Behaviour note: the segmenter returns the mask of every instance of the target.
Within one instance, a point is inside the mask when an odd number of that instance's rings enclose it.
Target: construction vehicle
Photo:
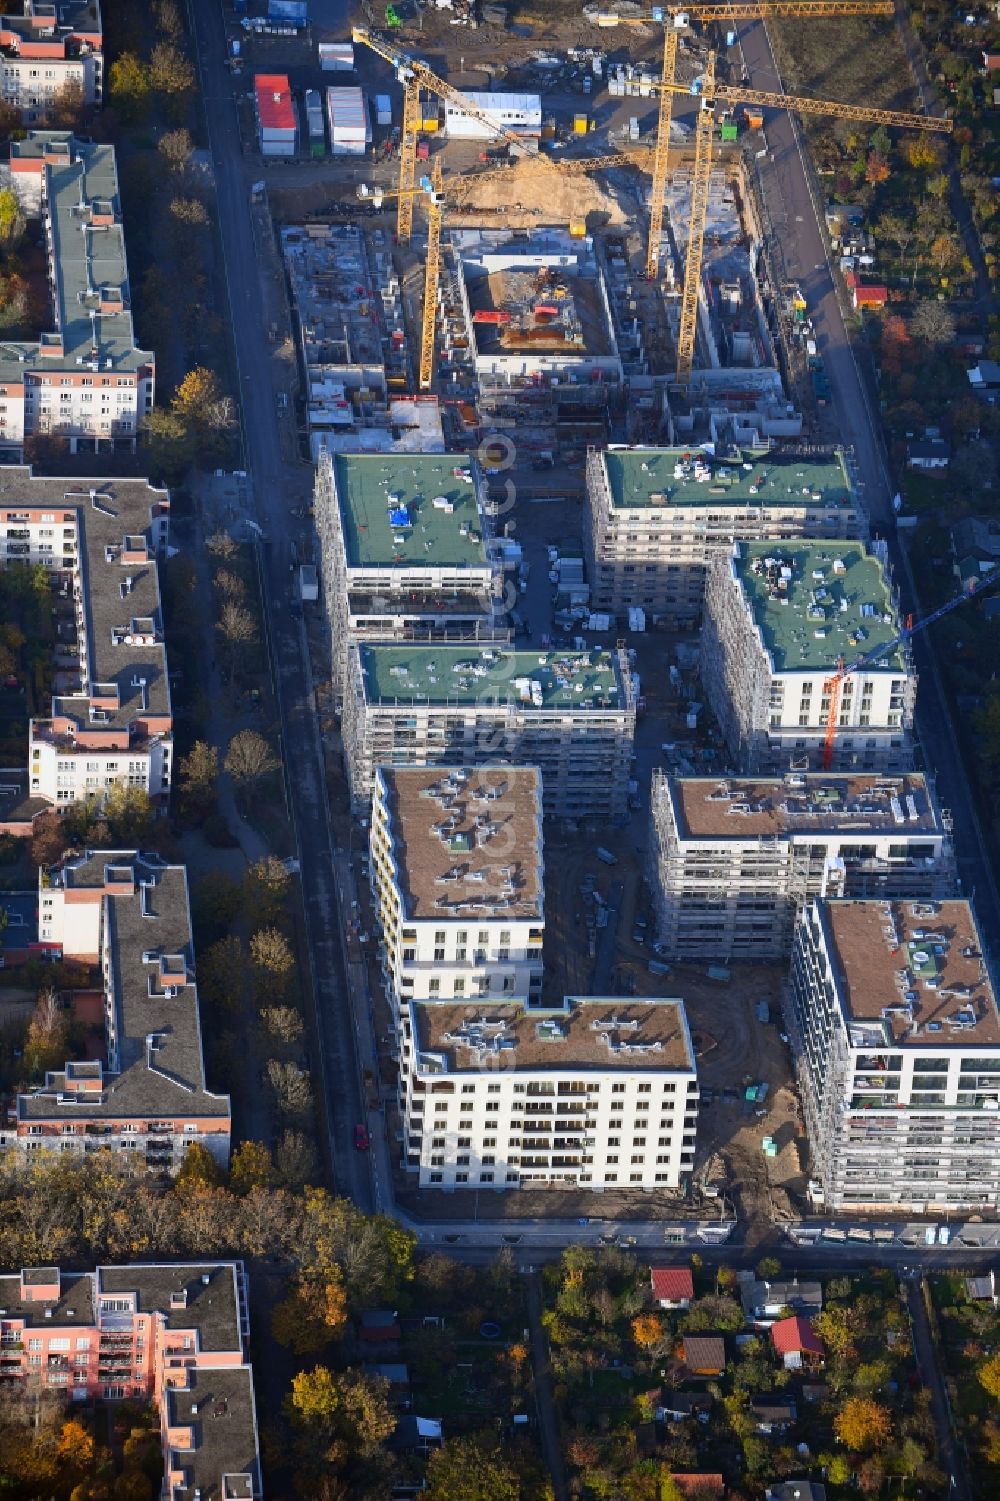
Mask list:
[[[829,699],[822,761],[823,771],[828,771],[832,764],[838,725],[843,683],[848,676],[876,665],[899,647],[958,607],[1000,580],[1000,567],[992,570],[977,581],[972,579],[968,588],[955,595],[929,614],[914,622],[908,616],[906,626],[894,638],[860,657],[848,665],[841,660],[833,677],[824,683],[823,692]]]

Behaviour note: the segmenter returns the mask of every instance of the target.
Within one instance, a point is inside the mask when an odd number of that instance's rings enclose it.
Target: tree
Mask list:
[[[217,531],[209,536],[206,542],[206,548],[212,556],[228,561],[236,557],[239,550],[237,543],[225,531]]]
[[[269,1033],[279,1041],[289,1045],[296,1043],[303,1037],[304,1023],[301,1015],[293,1006],[264,1007],[260,1013],[262,1024]]]
[[[830,1353],[845,1361],[854,1359],[856,1355],[855,1340],[858,1326],[858,1322],[852,1309],[833,1305],[826,1308],[813,1321],[816,1332]]]
[[[236,734],[230,742],[224,764],[226,772],[245,790],[249,791],[255,784],[278,769],[280,764],[265,738],[255,730],[242,730]]]
[[[199,942],[209,943],[224,935],[240,908],[240,884],[222,868],[211,868],[198,881],[193,894],[193,916]]]
[[[920,171],[942,166],[943,154],[940,145],[928,134],[922,133],[905,139],[901,143],[902,150],[909,166]]]
[[[204,1144],[192,1141],[187,1147],[182,1161],[175,1178],[175,1186],[181,1190],[197,1188],[215,1188],[223,1181],[223,1174],[215,1158]]]
[[[218,1005],[228,1010],[235,1010],[239,1005],[242,993],[245,971],[245,959],[243,945],[238,936],[230,935],[209,946],[198,962],[198,977],[199,993],[203,1002]]]
[[[238,603],[244,602],[247,596],[247,585],[241,576],[227,568],[220,568],[216,571],[213,583],[226,600]]]
[[[179,771],[180,790],[183,796],[191,802],[200,806],[210,804],[214,797],[215,784],[219,771],[219,749],[201,740],[194,742],[189,753],[180,760]]]
[[[764,1257],[758,1262],[756,1270],[758,1278],[762,1280],[773,1279],[780,1276],[781,1270],[781,1263],[776,1257]]]
[[[291,877],[283,862],[273,856],[266,856],[252,864],[247,870],[243,884],[243,901],[248,920],[256,926],[275,926],[283,914],[291,882]]]
[[[996,1399],[1000,1399],[1000,1354],[995,1354],[985,1361],[977,1370],[976,1375],[980,1384],[989,1395]]]
[[[0,246],[7,250],[14,248],[23,235],[26,222],[20,199],[16,191],[11,187],[0,188]]]
[[[520,1483],[517,1474],[500,1449],[487,1436],[450,1438],[431,1455],[427,1469],[427,1501],[516,1501],[520,1494]]]
[[[282,1134],[275,1150],[275,1170],[280,1181],[289,1189],[300,1190],[307,1184],[316,1180],[319,1174],[319,1166],[317,1154],[312,1142],[304,1133],[293,1129],[286,1129]]]
[[[63,1422],[58,1439],[57,1452],[61,1461],[73,1470],[84,1470],[93,1463],[96,1450],[94,1438],[80,1421],[73,1419]]]
[[[165,133],[158,142],[157,149],[171,171],[180,175],[187,171],[194,149],[194,144],[187,128],[180,128]]]
[[[652,1312],[639,1315],[632,1320],[631,1327],[633,1337],[637,1345],[644,1350],[652,1350],[660,1343],[663,1337],[663,1331],[661,1322],[658,1316]]]
[[[892,1434],[892,1425],[889,1411],[870,1397],[849,1397],[834,1420],[834,1430],[838,1440],[853,1452],[864,1452],[884,1448],[890,1441]]]
[[[173,219],[185,229],[204,226],[209,223],[209,216],[206,207],[199,198],[188,195],[178,195],[171,199],[168,211]]]
[[[258,637],[258,628],[256,620],[250,611],[235,603],[227,601],[220,610],[219,629],[227,645],[237,654],[239,649],[257,641]]]
[[[86,97],[82,82],[78,79],[69,77],[53,94],[46,108],[46,121],[49,129],[77,131],[82,124],[86,107]]]
[[[293,1292],[273,1306],[271,1320],[271,1333],[276,1342],[289,1349],[297,1356],[315,1355],[326,1349],[333,1337],[332,1331],[317,1314],[307,1298],[301,1292]]]
[[[266,1075],[273,1091],[278,1109],[284,1116],[305,1116],[312,1110],[313,1096],[310,1073],[293,1062],[270,1059],[266,1065]]]
[[[46,809],[34,820],[32,827],[30,861],[35,867],[46,869],[56,863],[68,847],[70,842],[68,830],[61,816],[53,809]]]
[[[871,185],[877,185],[887,181],[891,174],[891,170],[887,161],[882,157],[873,152],[867,158],[864,175],[867,182]]]
[[[115,843],[121,848],[140,848],[149,843],[153,822],[153,812],[149,795],[144,788],[132,785],[121,779],[108,789],[103,802],[103,814]]]
[[[151,468],[155,476],[173,483],[179,483],[193,464],[195,453],[195,436],[182,416],[171,407],[156,407],[145,417],[144,430],[149,442]]]
[[[929,256],[932,263],[942,275],[957,263],[961,256],[961,249],[958,239],[953,233],[944,231],[934,237],[930,245]]]
[[[115,108],[124,120],[134,122],[144,120],[149,109],[152,80],[150,67],[133,53],[125,51],[111,64],[109,72],[110,95]]]
[[[229,1169],[229,1181],[231,1190],[243,1197],[254,1188],[269,1188],[274,1180],[274,1166],[269,1149],[262,1142],[246,1141],[239,1144],[232,1154]]]
[[[183,24],[177,0],[154,0],[153,7],[153,15],[157,30],[164,39],[178,45],[183,39]]]
[[[214,372],[205,367],[196,367],[187,374],[178,387],[171,406],[200,432],[224,432],[234,425],[234,413],[231,399],[224,395]]]
[[[188,106],[186,96],[194,89],[195,75],[193,66],[176,45],[170,42],[159,42],[153,48],[150,56],[149,75],[152,87],[165,95],[182,111]]]
[[[34,1013],[29,1023],[23,1048],[23,1067],[28,1077],[33,1079],[66,1063],[69,1036],[68,1018],[56,991],[50,988],[39,992]]]
[[[919,302],[912,316],[910,325],[913,335],[932,347],[942,347],[950,345],[954,341],[956,327],[954,315],[946,303],[933,300],[926,300]]]
[[[250,942],[251,959],[255,968],[283,990],[294,967],[294,959],[288,941],[280,930],[274,927],[268,927],[260,930],[252,935]]]

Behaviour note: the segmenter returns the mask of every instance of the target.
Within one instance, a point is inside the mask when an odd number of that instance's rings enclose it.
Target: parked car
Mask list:
[[[354,1142],[355,1148],[359,1151],[365,1151],[369,1149],[370,1145],[370,1135],[367,1127],[362,1124],[357,1124],[354,1129]]]

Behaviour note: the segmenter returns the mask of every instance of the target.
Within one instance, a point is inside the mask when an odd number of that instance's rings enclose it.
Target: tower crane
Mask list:
[[[896,649],[967,601],[1000,580],[1000,566],[986,574],[978,582],[973,580],[969,588],[956,594],[935,610],[915,622],[909,619],[905,628],[889,641],[865,654],[848,665],[842,659],[838,662],[836,674],[824,684],[824,692],[829,698],[822,762],[823,770],[828,771],[832,765],[843,683],[848,676],[874,666],[893,653]]]
[[[380,186],[369,187],[362,182],[357,189],[358,196],[379,209],[387,198],[402,199],[405,190],[411,201],[424,196],[427,202],[428,213],[419,373],[419,392],[430,392],[433,378],[435,318],[440,261],[440,241],[445,206],[460,205],[463,193],[472,191],[485,181],[503,177],[511,168],[501,167],[451,178],[445,186],[439,158],[436,158],[430,178],[424,175],[412,189],[383,190]],[[558,169],[560,174],[584,173],[612,167],[644,167],[652,155],[651,148],[641,148],[632,153],[616,153],[561,162]]]
[[[658,119],[650,198],[650,218],[646,265],[647,279],[655,281],[658,275],[666,185],[669,162],[669,149],[679,32],[692,20],[705,24],[783,17],[808,16],[816,18],[879,14],[890,15],[894,12],[893,0],[723,0],[723,3],[654,7],[646,18],[622,17],[613,11],[600,15],[597,24],[603,27],[663,25],[664,37]]]

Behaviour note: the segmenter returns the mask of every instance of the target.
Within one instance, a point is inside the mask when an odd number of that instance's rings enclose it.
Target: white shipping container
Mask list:
[[[469,91],[466,96],[477,108],[481,110],[497,125],[529,139],[540,137],[542,122],[541,95],[474,91]],[[445,101],[445,130],[451,138],[470,139],[495,139],[495,131],[485,122],[465,113],[455,105]]]
[[[353,71],[355,65],[353,45],[347,41],[342,43],[319,43],[317,48],[321,70],[326,71]]]
[[[336,155],[364,155],[372,139],[372,135],[367,106],[362,90],[356,86],[331,86],[326,89],[326,107],[332,153]]]

